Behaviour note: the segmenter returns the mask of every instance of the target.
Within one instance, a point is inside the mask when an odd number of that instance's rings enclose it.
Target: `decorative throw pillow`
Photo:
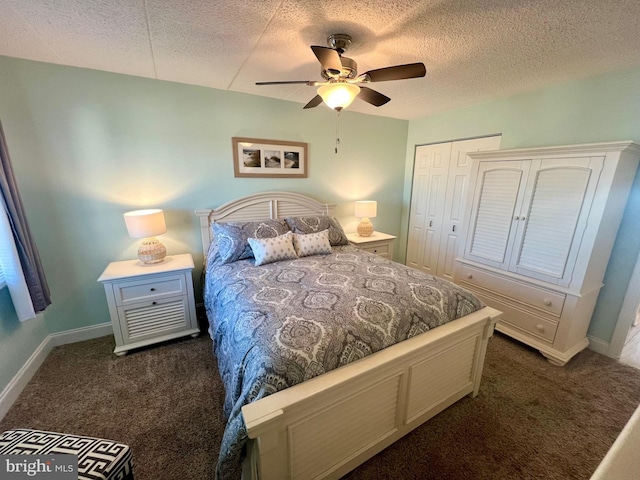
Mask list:
[[[297,258],[296,252],[294,248],[292,240],[293,236],[292,232],[286,232],[288,233],[271,238],[247,238],[253,252],[256,266],[279,261],[293,259]]]
[[[212,227],[219,256],[222,263],[230,263],[239,260],[253,258],[252,250],[247,240],[249,237],[254,238],[266,238],[275,237],[290,231],[288,224],[283,220],[263,220],[265,221],[246,222],[213,223]]]
[[[329,240],[329,229],[317,233],[305,234],[293,233],[293,243],[298,257],[303,257],[313,255],[323,255],[332,253],[332,249]]]
[[[295,233],[303,234],[316,233],[325,230],[329,230],[329,241],[331,246],[344,245],[348,245],[349,242],[341,226],[336,218],[328,216],[313,216],[311,217],[289,217],[285,219],[291,230]]]

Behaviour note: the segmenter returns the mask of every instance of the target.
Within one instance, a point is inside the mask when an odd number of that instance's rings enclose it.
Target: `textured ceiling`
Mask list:
[[[428,71],[425,78],[376,83],[368,85],[393,99],[379,109],[357,99],[348,109],[370,114],[409,119],[538,88],[561,82],[640,65],[640,0],[479,0],[407,1],[395,0],[258,0],[236,1],[188,0],[0,0],[0,55],[115,72],[278,98],[306,104],[315,94],[314,88],[303,85],[254,86],[255,81],[320,80],[320,67],[309,45],[326,45],[326,37],[332,33],[349,33],[355,41],[345,55],[357,61],[359,72],[403,63],[424,62]]]

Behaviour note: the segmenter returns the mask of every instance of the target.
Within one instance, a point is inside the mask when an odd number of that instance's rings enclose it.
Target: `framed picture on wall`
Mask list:
[[[234,177],[265,177],[288,178],[306,178],[308,174],[308,144],[299,142],[233,137]]]

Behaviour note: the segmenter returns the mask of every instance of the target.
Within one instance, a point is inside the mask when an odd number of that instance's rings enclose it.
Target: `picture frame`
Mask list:
[[[234,169],[234,177],[307,178],[308,174],[309,148],[307,143],[276,140],[246,138],[241,137],[232,137]]]

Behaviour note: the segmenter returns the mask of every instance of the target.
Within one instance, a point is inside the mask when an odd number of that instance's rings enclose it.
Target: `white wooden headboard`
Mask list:
[[[309,197],[294,192],[263,192],[239,198],[212,210],[196,210],[195,213],[200,219],[203,252],[206,256],[210,244],[213,239],[212,232],[210,227],[211,223],[217,223],[236,221],[250,221],[270,219],[278,219],[295,216],[334,215],[335,205],[331,204],[323,204]]]

